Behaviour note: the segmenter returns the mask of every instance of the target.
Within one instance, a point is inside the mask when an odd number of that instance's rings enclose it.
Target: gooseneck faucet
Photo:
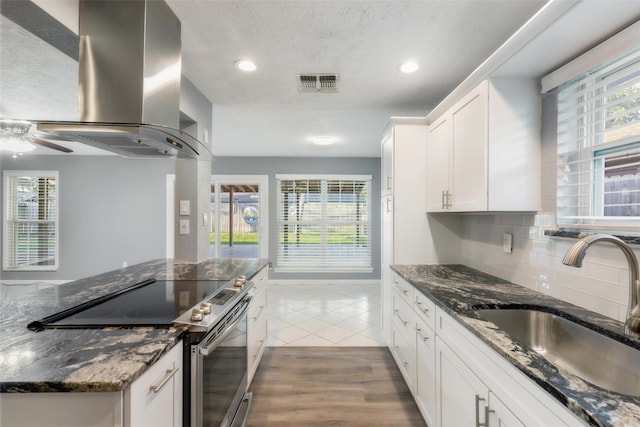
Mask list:
[[[566,265],[576,267],[581,267],[583,258],[585,257],[587,249],[593,244],[597,242],[606,242],[611,243],[619,247],[625,255],[629,266],[629,302],[626,321],[625,322],[625,334],[630,337],[635,338],[640,338],[640,309],[638,302],[640,290],[638,261],[632,249],[620,239],[611,235],[601,234],[597,234],[583,238],[573,245],[565,255],[562,262]]]

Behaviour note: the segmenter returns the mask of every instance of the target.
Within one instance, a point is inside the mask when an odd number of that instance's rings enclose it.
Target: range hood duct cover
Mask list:
[[[110,0],[79,0],[79,122],[63,122],[43,121],[38,123],[38,130],[115,152],[126,157],[163,157],[196,158],[200,152],[207,152],[207,148],[193,137],[178,130],[180,123],[181,37],[181,23],[164,1],[146,0],[115,1]]]

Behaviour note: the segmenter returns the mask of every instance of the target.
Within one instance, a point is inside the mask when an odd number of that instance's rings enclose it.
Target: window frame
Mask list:
[[[373,219],[372,214],[372,175],[342,175],[338,174],[314,175],[308,175],[298,174],[292,175],[276,174],[277,196],[277,248],[275,272],[298,273],[373,273],[372,234]],[[290,220],[285,221],[283,193],[282,187],[283,181],[312,181],[319,180],[321,190],[318,194],[320,206],[320,217],[314,221]],[[363,183],[366,187],[366,198],[364,202],[366,206],[366,221],[356,219],[352,220],[343,216],[338,219],[332,219],[327,209],[329,203],[327,186],[333,181],[354,181]],[[327,251],[330,245],[327,231],[330,226],[338,224],[345,226],[362,226],[366,228],[366,244],[363,248],[364,257],[354,257],[352,261],[363,260],[356,265],[352,264],[348,265],[331,263],[331,251]],[[283,255],[284,244],[281,239],[282,234],[285,227],[285,223],[290,226],[304,223],[305,226],[319,227],[321,236],[320,250],[324,255],[318,257],[307,264],[296,262],[296,258],[289,255]],[[297,259],[304,258],[306,254]],[[293,246],[296,243],[288,243]]]
[[[3,271],[57,271],[59,267],[59,251],[60,247],[59,236],[59,220],[60,216],[59,205],[60,185],[59,172],[54,170],[5,170],[3,173],[3,237]],[[43,221],[53,225],[54,229],[54,233],[53,242],[54,246],[53,255],[54,259],[52,264],[43,265],[23,264],[16,262],[17,257],[15,247],[8,242],[11,235],[16,240],[16,231],[12,230],[12,223],[31,223]],[[9,212],[10,207],[14,206],[17,210],[19,205],[18,200],[9,200],[14,194],[17,199],[17,192],[11,188],[17,179],[21,177],[55,179],[55,200],[54,219],[43,220],[35,219],[20,219],[17,212]]]
[[[623,136],[607,141],[607,121],[616,116],[606,114],[610,104],[605,101],[610,97],[629,88],[640,88],[638,77],[640,62],[640,49],[636,48],[602,62],[598,65],[563,84],[558,89],[558,138],[557,143],[558,149],[557,160],[558,174],[556,184],[557,197],[556,208],[556,221],[558,229],[569,230],[607,230],[620,231],[634,234],[640,231],[640,215],[620,216],[607,215],[605,198],[608,194],[605,189],[606,173],[606,160],[617,156],[623,152],[634,154],[640,153],[640,133]],[[632,107],[640,109],[640,93],[631,92],[630,101],[637,103]],[[623,182],[633,182],[633,177],[619,179]],[[640,127],[640,120],[634,119],[633,125]],[[573,132],[570,137],[565,138],[563,134]],[[621,81],[619,90],[614,84]],[[637,115],[636,110],[632,110],[630,114]],[[612,81],[606,82],[611,77],[616,77]],[[632,191],[640,191],[633,186]],[[563,114],[569,115],[569,121]],[[577,190],[570,190],[573,185]]]

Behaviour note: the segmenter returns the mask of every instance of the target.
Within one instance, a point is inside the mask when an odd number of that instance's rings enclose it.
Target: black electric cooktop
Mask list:
[[[149,280],[134,285],[122,291],[107,295],[37,321],[30,324],[29,329],[38,330],[49,328],[84,328],[149,326],[154,327],[170,327],[174,319],[207,297],[216,293],[227,284],[229,280]]]

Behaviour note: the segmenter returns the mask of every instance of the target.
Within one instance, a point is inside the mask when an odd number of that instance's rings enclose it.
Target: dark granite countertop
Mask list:
[[[552,365],[540,355],[512,338],[490,322],[483,320],[473,308],[506,308],[510,305],[533,308],[546,306],[553,313],[558,314],[640,349],[640,341],[627,339],[623,334],[624,325],[620,322],[576,306],[462,265],[396,265],[391,268],[487,344],[589,425],[600,426],[640,426],[640,398],[616,393],[604,390]]]
[[[35,333],[26,328],[29,322],[77,305],[86,301],[130,286],[142,280],[150,278],[172,280],[229,280],[239,275],[244,275],[250,278],[267,265],[268,261],[260,259],[210,259],[197,264],[178,262],[168,259],[161,259],[147,262],[38,291],[24,296],[0,301],[0,392],[80,392],[119,391],[124,389],[181,340],[183,328],[152,328],[148,327],[89,329],[49,329]]]

